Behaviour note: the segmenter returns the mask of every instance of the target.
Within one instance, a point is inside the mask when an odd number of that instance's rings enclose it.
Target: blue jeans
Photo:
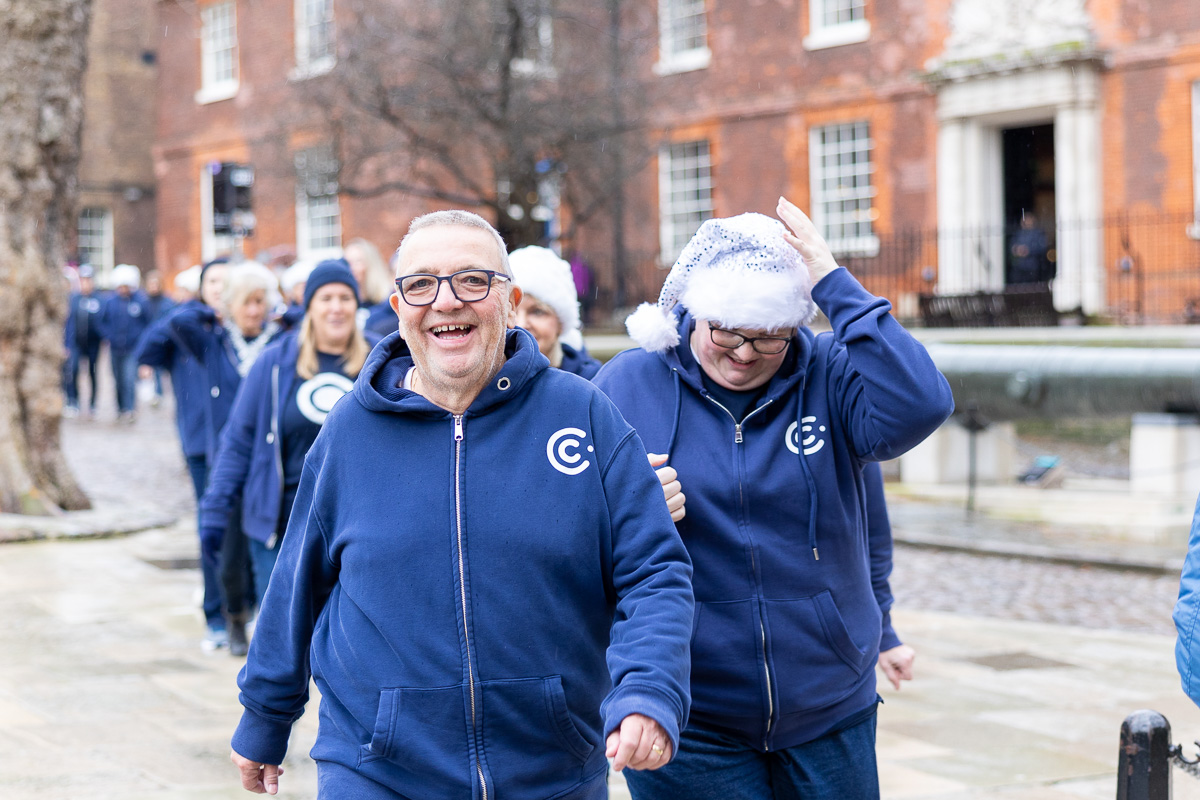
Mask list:
[[[254,586],[258,607],[262,609],[262,601],[266,591],[271,574],[274,568],[282,541],[282,539],[278,538],[273,549],[268,548],[265,544],[255,539],[249,538],[248,543]]]
[[[117,352],[109,350],[116,387],[118,411],[122,413],[133,412],[135,407],[135,389],[137,378],[137,361],[133,352]]]
[[[813,741],[775,752],[760,752],[729,736],[691,725],[682,732],[680,751],[669,765],[655,771],[625,771],[625,777],[634,800],[673,800],[680,797],[696,800],[876,800],[880,797],[875,749],[876,715],[855,725],[823,736]]]
[[[224,630],[225,623],[221,610],[222,605],[220,585],[218,578],[218,564],[202,557],[200,561],[204,589],[203,610],[207,625]],[[208,475],[207,460],[205,454],[185,456],[188,470],[192,479],[197,503],[198,505],[206,489]]]
[[[96,410],[97,390],[97,382],[96,369],[100,346],[98,342],[94,345],[90,344],[83,348],[71,347],[64,365],[63,379],[67,405],[76,408],[80,406],[78,394],[78,375],[81,361],[86,358],[89,381],[90,400],[89,407],[92,412]]]

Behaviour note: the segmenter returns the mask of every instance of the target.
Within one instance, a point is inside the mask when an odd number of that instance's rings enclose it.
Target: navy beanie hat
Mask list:
[[[303,303],[303,307],[307,311],[313,296],[318,289],[326,284],[337,283],[349,286],[354,292],[356,299],[359,295],[359,287],[350,269],[348,262],[342,258],[324,260],[316,266],[309,275],[306,282]]]

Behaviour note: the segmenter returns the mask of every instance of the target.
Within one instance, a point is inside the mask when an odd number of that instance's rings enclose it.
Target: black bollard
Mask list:
[[[1124,720],[1121,729],[1117,792],[1117,800],[1170,800],[1172,795],[1169,757],[1170,741],[1170,724],[1164,716],[1152,710],[1140,710],[1132,713]]]

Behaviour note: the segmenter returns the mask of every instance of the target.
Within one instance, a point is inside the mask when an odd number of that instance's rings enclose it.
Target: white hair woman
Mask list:
[[[570,265],[551,250],[543,247],[531,246],[516,250],[508,256],[515,283],[522,288],[524,294],[517,312],[516,324],[531,333],[537,341],[539,349],[551,362],[551,366],[573,373],[590,380],[600,368],[600,362],[588,355],[582,339],[579,305]]]
[[[207,548],[216,548],[231,527],[233,513],[242,497],[240,526],[248,542],[256,599],[260,606],[277,557],[298,488],[306,454],[314,442],[330,409],[351,387],[378,336],[360,333],[355,321],[359,288],[344,259],[326,260],[310,271],[302,301],[305,312],[297,330],[281,337],[258,357],[240,388],[216,458],[208,488],[200,505],[200,535]]]
[[[269,311],[278,304],[278,283],[270,270],[260,264],[248,262],[235,265],[211,264],[203,272],[200,289],[204,304],[188,304],[164,320],[174,341],[199,365],[203,373],[204,426],[206,461],[210,467],[214,464],[219,439],[231,412],[240,384],[266,346],[278,336],[282,329],[279,323],[269,319]],[[235,513],[222,543],[202,547],[202,556],[212,565],[218,565],[219,583],[231,654],[244,656],[248,645],[244,629],[254,604],[247,543],[240,526],[240,513]]]

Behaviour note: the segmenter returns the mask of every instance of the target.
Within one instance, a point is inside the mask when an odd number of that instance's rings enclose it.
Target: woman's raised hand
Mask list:
[[[791,229],[790,233],[785,232],[784,237],[801,255],[809,270],[814,285],[828,274],[839,267],[827,243],[809,217],[798,207],[781,196],[776,207],[779,218]]]

